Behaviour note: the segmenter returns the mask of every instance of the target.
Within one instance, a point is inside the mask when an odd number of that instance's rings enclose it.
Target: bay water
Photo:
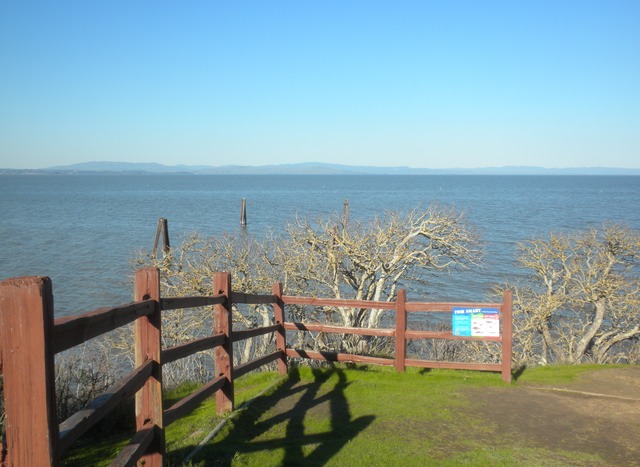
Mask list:
[[[492,300],[492,286],[523,277],[515,262],[518,242],[535,237],[547,237],[550,232],[572,232],[615,222],[640,230],[640,176],[483,176],[463,175],[401,176],[355,175],[243,175],[51,174],[47,175],[0,175],[0,279],[28,275],[47,275],[53,280],[56,315],[62,316],[132,301],[132,269],[130,262],[138,250],[151,250],[159,217],[167,218],[172,246],[178,244],[183,237],[196,231],[206,236],[245,232],[259,236],[269,229],[279,229],[299,215],[311,218],[342,212],[344,200],[348,200],[350,219],[368,219],[387,210],[406,211],[436,203],[462,211],[481,236],[485,255],[481,268],[432,277],[427,287],[409,294],[409,300],[454,300],[473,301]],[[246,199],[248,226],[240,227],[240,207],[242,198]]]

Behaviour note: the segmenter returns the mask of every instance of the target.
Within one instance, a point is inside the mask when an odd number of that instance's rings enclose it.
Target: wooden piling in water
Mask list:
[[[348,199],[345,199],[343,203],[343,208],[342,221],[344,225],[348,224],[349,218],[349,204]]]
[[[163,254],[165,255],[169,253],[170,249],[170,244],[168,230],[168,222],[166,218],[159,218],[152,253],[152,258],[156,258],[160,235],[162,235],[163,247]]]
[[[245,226],[247,225],[246,206],[246,199],[242,197],[241,204],[240,226]]]

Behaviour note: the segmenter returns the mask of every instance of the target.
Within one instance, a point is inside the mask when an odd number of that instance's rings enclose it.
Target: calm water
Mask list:
[[[239,231],[240,199],[247,198],[248,232],[258,235],[269,227],[277,228],[301,214],[309,217],[342,211],[343,201],[348,198],[351,218],[367,218],[383,210],[405,210],[435,202],[463,210],[482,236],[486,255],[483,270],[456,274],[436,280],[419,298],[410,294],[410,298],[477,300],[487,299],[491,286],[515,275],[514,262],[517,242],[535,236],[547,235],[549,231],[570,231],[599,225],[606,221],[616,221],[640,230],[640,177],[520,176],[243,176],[139,175],[40,175],[36,176],[0,176],[0,279],[23,275],[49,275],[53,281],[57,315],[63,315],[131,301],[132,289],[130,260],[138,250],[152,248],[158,217],[167,217],[172,244],[177,244],[184,235],[197,231],[207,235]]]

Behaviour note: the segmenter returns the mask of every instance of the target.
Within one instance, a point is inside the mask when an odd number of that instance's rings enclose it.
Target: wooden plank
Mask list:
[[[224,302],[225,297],[221,295],[214,295],[210,296],[175,297],[163,298],[161,300],[161,306],[162,310],[170,310],[202,307],[215,305]]]
[[[364,356],[340,353],[321,351],[316,351],[297,349],[287,349],[286,352],[288,357],[297,358],[302,358],[326,361],[328,361],[362,363],[391,366],[395,364],[394,359],[386,358]]]
[[[112,467],[134,467],[153,442],[156,436],[156,426],[151,422],[149,422],[139,429],[127,445],[110,465]]]
[[[287,322],[283,324],[286,330],[297,330],[313,332],[348,334],[364,335],[375,336],[392,337],[396,334],[394,329],[362,328],[329,325],[317,324],[295,323]]]
[[[406,359],[405,362],[407,366],[424,368],[441,369],[450,369],[471,370],[480,371],[501,372],[501,364],[477,363],[449,362],[431,361],[412,359]]]
[[[238,378],[248,373],[265,365],[281,358],[282,356],[282,351],[277,351],[272,353],[248,362],[241,364],[234,368],[234,373],[233,371],[234,379]]]
[[[232,304],[230,298],[232,293],[231,284],[231,275],[228,273],[215,273],[213,280],[214,291],[218,294],[224,295],[226,299],[223,303],[215,306],[214,311],[214,335],[222,334],[226,337],[225,344],[218,346],[214,349],[214,359],[215,371],[217,376],[224,376],[226,380],[221,389],[216,392],[216,409],[219,416],[234,410],[233,367],[232,316]]]
[[[274,283],[272,289],[273,294],[276,299],[273,304],[274,310],[274,321],[278,328],[276,332],[276,349],[281,352],[282,356],[278,361],[278,370],[280,375],[284,375],[287,374],[288,368],[286,354],[286,332],[284,326],[285,321],[284,304],[282,300],[283,290],[282,283]]]
[[[54,353],[58,353],[80,344],[86,341],[130,323],[136,319],[154,312],[155,303],[151,300],[147,300],[111,307],[103,307],[81,315],[59,318],[54,321],[54,342],[53,347]]]
[[[58,437],[59,433],[56,418],[54,357],[53,350],[53,296],[51,280],[47,277],[21,277],[0,281],[0,346],[3,357],[3,383],[5,419],[5,431],[4,448],[7,452],[5,461],[7,466],[22,466],[59,465]]]
[[[469,341],[476,341],[501,342],[501,337],[497,336],[486,336],[482,337],[476,336],[454,336],[451,331],[433,331],[411,330],[406,330],[406,339],[441,339],[446,340]]]
[[[153,361],[149,360],[144,364],[131,372],[124,378],[112,386],[103,394],[92,401],[83,409],[76,413],[60,424],[60,451],[63,452],[70,447],[73,442],[115,408],[119,403],[128,398],[133,396],[145,383],[152,373],[153,365]]]
[[[334,307],[353,308],[376,309],[384,309],[391,310],[395,309],[395,303],[393,302],[370,301],[362,300],[338,299],[292,296],[283,295],[282,300],[284,304],[299,305],[323,306]]]
[[[512,355],[512,310],[513,294],[511,290],[506,290],[503,294],[503,306],[501,307],[502,315],[502,379],[509,385],[512,377],[511,373]]]
[[[162,349],[161,356],[163,364],[170,363],[194,354],[200,351],[209,350],[215,348],[216,346],[223,345],[227,337],[221,334],[219,335],[211,336],[198,339],[182,344],[163,350]]]
[[[159,270],[155,268],[146,268],[136,271],[135,282],[135,301],[153,300],[155,304],[155,310],[152,314],[138,318],[134,323],[135,355],[135,366],[140,367],[148,361],[153,361],[152,373],[142,388],[136,393],[135,402],[136,426],[137,430],[141,430],[150,421],[155,425],[156,434],[146,453],[141,459],[145,466],[160,467],[164,464],[164,451],[165,447],[162,402],[161,334],[160,281]]]
[[[482,303],[460,302],[406,302],[406,312],[443,312],[441,313],[451,312],[453,307],[482,308],[480,307],[493,308],[499,308],[502,303]]]
[[[277,325],[273,325],[269,326],[236,331],[233,331],[232,337],[233,343],[240,341],[250,338],[272,333],[278,330],[279,326]]]
[[[407,319],[405,306],[406,304],[406,290],[400,289],[397,294],[396,305],[395,343],[395,367],[397,372],[405,372],[406,344],[406,339],[405,335],[407,328]]]
[[[178,419],[186,415],[194,409],[210,396],[212,395],[222,387],[226,380],[223,375],[213,379],[196,391],[177,402],[170,408],[164,411],[164,416],[165,426],[169,425]]]
[[[275,301],[275,297],[272,295],[266,295],[250,294],[239,292],[232,292],[231,297],[232,303],[247,304],[273,304]]]

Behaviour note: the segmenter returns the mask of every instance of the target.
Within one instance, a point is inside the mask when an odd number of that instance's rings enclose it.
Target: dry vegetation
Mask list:
[[[593,363],[627,362],[637,357],[638,339],[640,335],[640,282],[637,272],[640,261],[640,235],[635,231],[615,225],[609,225],[602,228],[564,235],[551,234],[549,239],[535,239],[521,244],[519,262],[529,273],[526,284],[518,284],[514,287],[515,293],[518,357],[522,362],[549,363]]]

